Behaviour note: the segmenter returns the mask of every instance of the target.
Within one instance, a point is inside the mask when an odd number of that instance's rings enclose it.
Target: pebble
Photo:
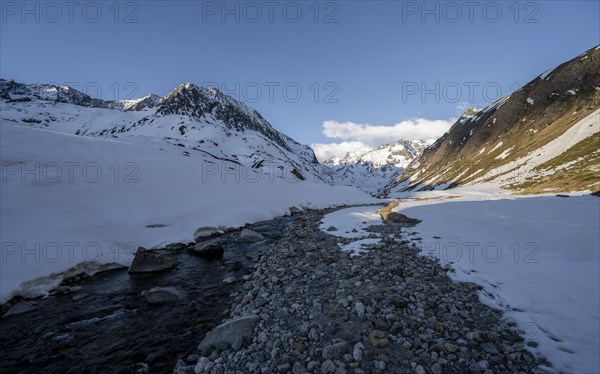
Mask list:
[[[355,305],[355,309],[357,314],[359,318],[363,318],[365,316],[365,312],[366,310],[364,304],[361,302],[357,302]]]

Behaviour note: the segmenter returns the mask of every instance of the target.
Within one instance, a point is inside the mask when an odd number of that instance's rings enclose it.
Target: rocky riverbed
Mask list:
[[[389,223],[369,227],[384,238],[366,254],[354,256],[340,250],[337,243],[349,240],[323,233],[318,227],[325,211],[306,211],[294,217],[292,223],[282,231],[274,245],[264,247],[252,273],[243,277],[243,282],[230,295],[230,304],[223,324],[204,337],[199,334],[197,352],[179,360],[175,368],[176,373],[369,373],[519,373],[538,372],[537,367],[542,361],[533,357],[524,347],[523,338],[510,322],[503,320],[500,312],[483,305],[478,298],[478,287],[472,284],[453,282],[437,262],[427,257],[420,256],[416,247],[402,238],[410,223]]]
[[[434,260],[419,255],[418,249],[405,239],[414,222],[403,220],[367,227],[373,235],[384,239],[364,254],[354,257],[338,248],[354,239],[336,237],[318,229],[323,216],[336,209],[308,211],[246,226],[247,230],[237,230],[201,239],[198,245],[171,245],[156,252],[176,260],[175,269],[169,264],[162,273],[128,274],[124,269],[106,272],[89,279],[79,277],[68,282],[48,297],[28,301],[27,312],[0,318],[0,372],[15,373],[41,372],[188,373],[500,373],[536,372],[541,360],[535,358],[525,349],[522,336],[499,313],[479,303],[477,285],[453,282]],[[200,258],[208,243],[216,240],[223,245],[223,257],[215,260]]]

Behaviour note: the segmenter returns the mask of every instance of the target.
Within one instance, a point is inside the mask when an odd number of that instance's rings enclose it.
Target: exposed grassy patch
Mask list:
[[[473,142],[474,146],[461,148],[451,143],[445,144],[442,150],[422,162],[423,167],[411,183],[412,187],[422,184],[433,185],[444,183],[459,185],[469,184],[477,180],[492,181],[500,177],[515,176],[512,180],[517,180],[521,172],[515,162],[520,159],[526,157],[558,137],[581,120],[598,108],[596,101],[584,107],[580,102],[568,100],[531,113],[517,115],[505,108],[477,125],[482,132],[489,128],[491,136],[480,142]],[[599,148],[597,137],[588,140],[589,144],[572,151],[574,155],[565,155],[565,158],[576,159],[591,151]],[[564,164],[564,160],[556,159],[557,166]],[[457,134],[453,140],[455,141],[465,134]],[[500,142],[504,143],[495,149],[493,148]],[[411,176],[407,174],[403,177]]]
[[[600,133],[596,133],[578,143],[560,155],[534,168],[534,171],[538,173],[537,176],[529,178],[523,182],[510,185],[509,188],[517,190],[521,193],[541,193],[548,192],[549,190],[562,192],[588,190],[594,191],[600,188]],[[542,175],[550,171],[551,175]]]

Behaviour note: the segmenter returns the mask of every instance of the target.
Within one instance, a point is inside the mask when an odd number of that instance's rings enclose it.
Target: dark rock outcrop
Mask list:
[[[196,245],[188,247],[188,251],[193,254],[200,257],[208,259],[217,259],[222,257],[224,252],[224,247],[219,239],[213,239],[205,241],[196,244]]]
[[[130,274],[141,273],[147,273],[165,271],[174,268],[178,262],[170,256],[162,254],[153,250],[148,250],[142,247],[139,247],[136,253],[133,261],[128,271]]]

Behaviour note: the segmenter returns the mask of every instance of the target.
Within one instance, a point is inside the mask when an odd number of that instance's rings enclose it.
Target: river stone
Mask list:
[[[2,317],[7,317],[13,315],[21,314],[29,312],[35,310],[36,308],[35,306],[25,301],[22,301],[17,303],[8,310]]]
[[[372,345],[376,348],[384,348],[388,346],[389,345],[389,341],[387,337],[385,332],[377,330],[373,330],[369,335],[369,339],[370,339]]]
[[[223,279],[223,283],[230,284],[235,283],[236,281],[236,279],[234,277],[230,276],[231,277],[227,277]]]
[[[87,297],[89,295],[86,293],[78,293],[72,297],[72,300],[75,302],[83,299]]]
[[[352,354],[353,358],[356,362],[360,362],[362,359],[362,358],[364,347],[362,343],[359,342],[354,345]]]
[[[321,365],[320,369],[322,373],[335,373],[337,370],[337,368],[335,364],[332,360],[325,360]]]
[[[357,302],[355,305],[355,309],[357,314],[359,318],[364,318],[366,310],[364,304],[361,302]]]
[[[146,273],[163,271],[171,269],[175,267],[178,262],[170,256],[161,254],[153,250],[148,250],[142,247],[139,247],[128,271],[130,273]]]
[[[248,315],[227,322],[215,327],[212,331],[208,332],[197,348],[206,356],[215,348],[222,351],[231,348],[237,351],[241,348],[245,341],[250,341],[254,328],[261,318],[257,315]]]
[[[193,254],[203,258],[214,259],[223,257],[224,249],[222,244],[219,239],[212,239],[210,240],[204,241],[197,244],[187,248]]]
[[[194,374],[194,365],[186,365],[186,364],[183,360],[179,359],[177,362],[175,367],[173,371],[173,374]]]
[[[384,361],[376,360],[375,359],[374,364],[375,369],[382,371],[386,369],[386,363]]]
[[[151,304],[158,304],[175,303],[183,299],[184,297],[180,291],[173,287],[154,287],[147,292],[145,296],[147,302]]]
[[[498,354],[498,351],[495,346],[489,343],[483,343],[482,345],[481,343],[481,348],[486,352],[493,355],[496,354]]]
[[[205,357],[201,357],[197,362],[196,366],[194,368],[194,373],[196,374],[207,373],[212,366],[212,364],[209,359]]]
[[[323,359],[327,360],[330,359],[339,359],[348,351],[348,347],[346,343],[345,342],[341,342],[341,343],[334,344],[324,347],[322,351],[322,355]]]
[[[264,240],[264,236],[259,233],[249,229],[243,229],[240,234],[239,237],[239,241],[250,243],[257,242]]]

